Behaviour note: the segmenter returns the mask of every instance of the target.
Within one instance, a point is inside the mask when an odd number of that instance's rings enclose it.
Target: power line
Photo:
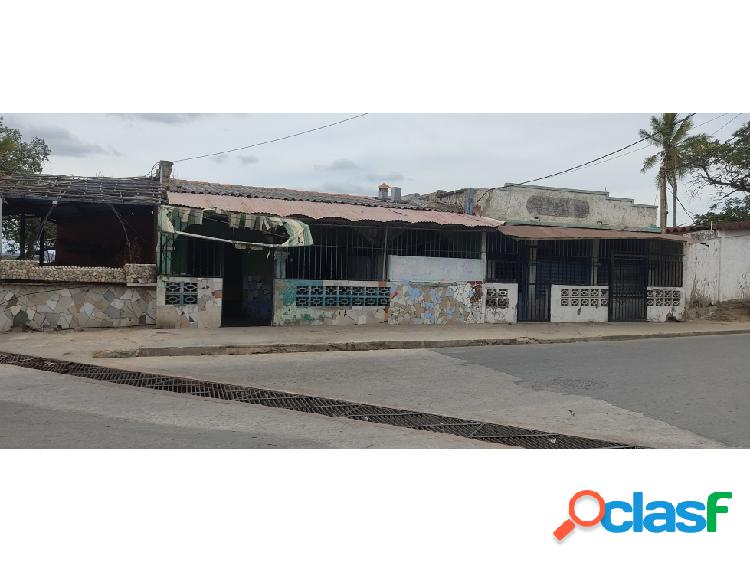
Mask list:
[[[504,187],[515,186],[521,186],[533,182],[544,180],[574,171],[619,153],[652,138],[656,133],[652,133],[636,141],[618,149],[588,161],[548,175],[528,180],[518,183],[509,183]],[[693,117],[696,113],[691,113],[675,123],[676,126]],[[489,192],[488,189],[475,203],[476,206]]]
[[[611,161],[648,148],[648,145],[646,145],[630,151],[596,163],[585,167],[587,168],[594,167],[598,165],[606,163]],[[694,127],[698,128],[713,121],[721,118],[727,115],[729,113],[724,113],[701,123]],[[717,131],[712,133],[712,137]],[[723,126],[725,126],[729,123],[727,123]]]
[[[174,160],[174,163],[184,162],[184,161],[201,159],[206,157],[217,156],[251,148],[284,140],[296,137],[345,123],[345,122],[364,117],[369,113],[363,113],[330,123],[314,128],[287,135],[282,137],[271,139],[245,146],[221,151],[214,153],[209,153],[198,156],[187,157],[182,159]]]
[[[713,136],[730,124],[732,122],[738,118],[743,113],[737,113],[723,125],[718,129],[711,133],[710,136]]]

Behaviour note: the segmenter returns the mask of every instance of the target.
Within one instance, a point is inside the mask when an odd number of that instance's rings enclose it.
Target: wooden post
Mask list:
[[[24,260],[26,257],[26,216],[25,212],[20,215],[19,222],[19,238],[20,244],[19,255],[19,259]]]
[[[45,230],[43,227],[40,232],[39,241],[39,265],[42,266],[44,265],[45,251]]]

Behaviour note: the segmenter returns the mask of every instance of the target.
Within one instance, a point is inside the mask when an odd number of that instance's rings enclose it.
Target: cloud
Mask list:
[[[348,159],[342,158],[334,160],[330,165],[316,165],[315,168],[324,170],[328,171],[332,171],[349,170],[358,169],[359,167],[356,163]]]
[[[252,164],[259,162],[259,160],[257,156],[251,154],[249,155],[238,155],[238,158],[243,165],[247,165]]]
[[[116,113],[111,115],[119,117],[128,120],[140,120],[170,125],[180,125],[194,120],[204,115],[200,113]]]
[[[220,164],[225,162],[228,158],[228,154],[217,154],[219,155],[212,156],[211,159],[213,161]]]
[[[396,172],[390,172],[392,173],[382,174],[372,173],[367,175],[367,180],[375,182],[395,182],[402,181],[406,178],[402,173]]]
[[[85,141],[74,136],[71,132],[64,128],[55,126],[32,126],[21,129],[25,137],[38,137],[44,140],[49,146],[52,152],[52,156],[65,156],[78,158],[101,154],[105,154],[117,156],[122,156],[116,149],[111,146],[106,148],[99,145]]]

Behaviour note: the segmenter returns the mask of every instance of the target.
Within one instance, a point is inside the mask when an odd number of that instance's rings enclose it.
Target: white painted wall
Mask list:
[[[647,321],[652,322],[664,322],[670,320],[684,320],[686,307],[683,288],[679,287],[648,287],[647,310]]]
[[[608,322],[608,288],[597,286],[572,286],[552,285],[551,292],[550,322]]]
[[[449,258],[434,257],[388,255],[388,276],[391,281],[432,282],[448,283],[452,282],[483,281],[485,276],[483,261],[479,259]]]
[[[719,300],[719,281],[721,245],[721,240],[718,235],[717,231],[699,231],[689,235],[692,242],[684,245],[683,268],[683,285],[685,297],[689,307],[701,307],[716,304]]]
[[[736,230],[732,231],[719,231],[721,246],[719,289],[719,301],[742,299],[750,299],[750,230]]]
[[[518,285],[514,283],[484,283],[484,322],[489,323],[508,324],[517,322],[518,291]],[[500,306],[493,306],[499,301],[495,300],[502,295],[507,295],[507,309]]]
[[[684,260],[684,288],[688,308],[693,308],[711,305],[730,300],[743,300],[750,299],[750,230],[722,231],[706,230],[690,233],[689,237],[693,242],[686,245]]]

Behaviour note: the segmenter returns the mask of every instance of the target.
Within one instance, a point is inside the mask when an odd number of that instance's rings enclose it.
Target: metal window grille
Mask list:
[[[215,241],[186,237],[175,237],[170,235],[160,234],[160,273],[164,275],[195,277],[223,277],[223,269],[224,243]]]
[[[410,228],[387,226],[356,226],[318,223],[310,225],[314,245],[306,247],[290,248],[286,264],[286,277],[297,279],[358,280],[367,281],[384,279],[386,255],[481,258],[481,232],[442,229]]]

